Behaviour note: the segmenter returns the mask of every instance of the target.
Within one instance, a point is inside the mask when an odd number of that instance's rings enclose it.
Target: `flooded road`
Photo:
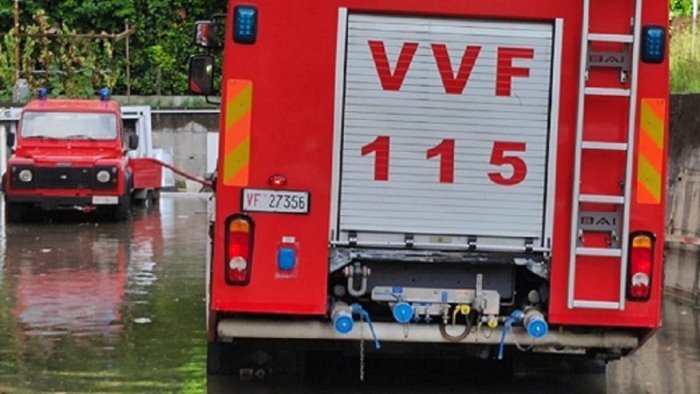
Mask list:
[[[206,235],[206,200],[200,196],[192,197],[163,197],[159,207],[134,211],[128,224],[110,223],[70,223],[13,225],[3,231],[0,268],[0,393],[31,392],[125,392],[129,393],[162,392],[168,393],[205,391],[204,271],[204,255]]]
[[[339,374],[321,363],[319,371],[307,371],[307,383],[295,384],[267,381],[242,381],[236,376],[207,378],[205,371],[206,346],[204,324],[204,266],[206,246],[206,195],[164,195],[159,206],[135,210],[127,224],[76,222],[0,226],[0,393],[164,393],[383,392],[578,393],[700,393],[700,312],[667,299],[665,306],[663,329],[635,355],[609,365],[607,379],[602,373],[604,366],[598,363],[563,363],[546,360],[518,372],[512,381],[494,375],[490,371],[459,367],[446,362],[367,360],[367,383],[358,384],[354,366]]]

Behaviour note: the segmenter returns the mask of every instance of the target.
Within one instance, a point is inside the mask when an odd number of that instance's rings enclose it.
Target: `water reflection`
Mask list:
[[[121,329],[120,307],[125,290],[128,245],[117,238],[95,235],[91,228],[81,227],[75,236],[76,242],[68,242],[60,237],[48,237],[40,238],[30,244],[10,241],[6,260],[10,262],[17,262],[17,267],[8,266],[15,274],[15,292],[16,298],[14,314],[18,322],[24,324],[24,335],[87,335],[97,333],[111,336]],[[77,254],[80,262],[76,263]]]
[[[38,223],[0,227],[0,294],[0,393],[29,392],[203,392],[205,383],[204,366],[203,261],[206,235],[205,198],[201,196],[166,196],[160,206],[134,211],[128,223],[91,223],[82,218],[52,218],[52,224]],[[172,225],[181,226],[187,230],[187,238]]]

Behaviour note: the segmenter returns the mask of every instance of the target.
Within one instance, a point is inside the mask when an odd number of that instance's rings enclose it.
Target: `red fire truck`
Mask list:
[[[356,354],[363,340],[371,341],[367,351],[412,350],[425,343],[462,352],[471,347],[501,359],[517,349],[614,359],[634,351],[661,325],[668,98],[667,1],[615,0],[551,1],[291,0],[230,1],[224,28],[213,21],[198,23],[194,41],[203,47],[223,46],[222,114],[208,293],[209,370],[221,369],[223,349],[235,352],[238,363],[268,360],[252,350],[286,348],[302,342],[305,349],[324,346]],[[211,95],[213,57],[198,54],[190,59],[191,90]]]
[[[108,89],[101,89],[99,100],[48,99],[46,89],[41,88],[37,99],[30,102],[22,110],[17,134],[8,134],[8,146],[14,150],[8,162],[7,171],[3,177],[3,189],[5,196],[6,218],[8,222],[19,222],[24,220],[35,210],[79,210],[85,212],[97,211],[112,220],[125,220],[128,216],[131,200],[135,192],[145,196],[147,190],[159,191],[161,182],[161,167],[156,162],[142,158],[129,158],[128,151],[139,147],[138,135],[125,133],[122,128],[122,116],[119,104],[111,100]]]

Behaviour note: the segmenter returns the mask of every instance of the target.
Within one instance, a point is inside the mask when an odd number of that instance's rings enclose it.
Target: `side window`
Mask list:
[[[131,135],[137,134],[136,130],[137,124],[138,119],[123,119],[122,135],[122,139],[123,143],[125,149],[128,149],[129,141]]]

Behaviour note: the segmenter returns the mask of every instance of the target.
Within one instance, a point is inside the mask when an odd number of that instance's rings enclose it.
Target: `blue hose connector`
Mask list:
[[[344,310],[337,310],[332,314],[332,318],[333,326],[336,332],[337,333],[343,335],[349,334],[353,330],[354,322],[351,313]]]
[[[412,306],[405,302],[397,302],[392,309],[392,313],[395,321],[401,324],[408,324],[412,319],[414,314],[414,310]]]
[[[524,325],[529,336],[535,339],[540,339],[548,334],[548,325],[544,318],[544,315],[540,312],[534,309],[529,311],[525,314],[524,321]]]

